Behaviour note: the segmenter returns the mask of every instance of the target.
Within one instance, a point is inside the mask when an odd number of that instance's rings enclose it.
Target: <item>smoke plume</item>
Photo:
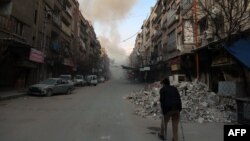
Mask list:
[[[121,64],[125,62],[126,58],[126,52],[120,47],[120,43],[122,42],[118,28],[119,23],[128,15],[132,7],[136,4],[137,0],[81,0],[83,1],[80,1],[81,12],[82,10],[84,16],[88,19],[94,23],[99,25],[101,28],[101,33],[99,33],[98,37],[101,43],[102,47],[105,47],[110,58],[115,59],[115,62]]]

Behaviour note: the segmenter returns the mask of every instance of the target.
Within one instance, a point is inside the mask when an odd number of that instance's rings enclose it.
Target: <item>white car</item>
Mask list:
[[[87,78],[87,83],[88,85],[92,85],[96,86],[98,82],[97,77],[96,75],[88,75]]]
[[[73,86],[74,84],[72,80],[72,75],[67,75],[63,74],[65,75],[60,75],[60,79],[61,78],[65,80],[69,82],[68,83],[72,84]]]
[[[83,75],[76,75],[74,78],[74,85],[78,85],[82,86],[86,85],[86,80],[85,80]]]
[[[105,80],[105,78],[103,77],[99,77],[98,80],[99,82],[103,83]]]

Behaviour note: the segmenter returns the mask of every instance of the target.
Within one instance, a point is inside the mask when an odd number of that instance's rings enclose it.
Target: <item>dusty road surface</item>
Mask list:
[[[0,101],[0,140],[3,141],[100,141],[104,140],[117,141],[159,141],[156,135],[156,133],[159,129],[160,122],[152,119],[143,119],[133,114],[133,105],[122,98],[131,92],[143,87],[143,85],[129,82],[125,80],[118,79],[114,80],[110,80],[95,87],[82,87],[78,88],[70,95],[57,95],[50,97],[43,97],[27,96],[11,100]],[[222,140],[223,125],[219,124],[195,124],[190,123],[184,124],[185,136],[186,140],[208,140]],[[170,131],[168,139],[171,140],[171,128]],[[182,140],[181,131],[180,133],[180,140]]]
[[[143,86],[139,84],[131,84],[130,82],[121,80],[115,80],[111,81],[108,81],[95,87],[84,87],[78,88],[70,95],[57,95],[50,97],[38,97],[28,96],[16,99],[0,102],[0,140],[3,141],[98,141],[102,140],[131,141],[151,141],[158,138],[149,134],[153,131],[147,128],[151,126],[149,122],[155,125],[153,120],[151,121],[145,120],[133,115],[132,105],[122,98],[127,95],[127,94]]]

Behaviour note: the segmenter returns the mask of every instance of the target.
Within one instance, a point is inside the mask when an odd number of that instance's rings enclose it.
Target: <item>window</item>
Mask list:
[[[176,49],[176,31],[175,30],[171,32],[168,36],[168,51],[172,51]]]
[[[16,21],[14,33],[18,35],[22,36],[23,32],[23,23],[22,23],[17,20],[14,21]]]
[[[200,30],[200,34],[203,34],[205,30],[206,31],[208,28],[208,24],[207,17],[205,17],[201,20],[200,20],[199,24]]]

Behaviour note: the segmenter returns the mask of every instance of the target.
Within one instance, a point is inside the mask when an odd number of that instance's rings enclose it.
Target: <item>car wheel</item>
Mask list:
[[[52,96],[52,90],[48,90],[46,94],[48,97]]]
[[[71,88],[69,88],[66,93],[68,95],[72,93],[72,92]]]

